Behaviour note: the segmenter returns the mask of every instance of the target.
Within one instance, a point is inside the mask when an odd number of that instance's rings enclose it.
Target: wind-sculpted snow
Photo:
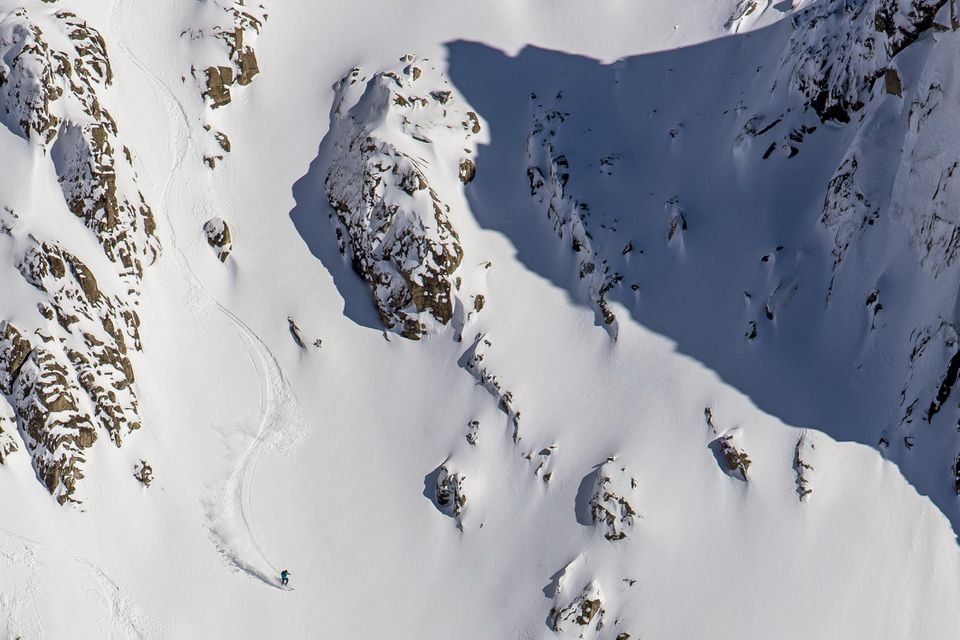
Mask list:
[[[8,324],[5,345],[0,355],[8,364],[3,386],[12,397],[20,432],[40,480],[61,503],[76,502],[77,483],[83,476],[84,451],[94,443],[98,429],[119,447],[124,437],[141,426],[129,352],[139,350],[138,284],[145,266],[154,262],[159,254],[152,213],[137,186],[132,153],[120,138],[117,124],[104,105],[102,95],[114,78],[102,35],[73,13],[62,11],[49,15],[35,15],[21,8],[5,16],[0,24],[0,44],[6,64],[0,67],[0,95],[7,113],[6,126],[44,150],[45,160],[52,163],[68,209],[93,233],[107,261],[97,260],[99,273],[67,248],[68,239],[38,239],[22,230],[29,223],[11,210],[4,233],[25,248],[15,266],[25,281],[37,290],[43,301],[37,305],[33,336]]]
[[[404,57],[402,67],[366,76],[356,68],[337,83],[332,126],[335,151],[325,182],[328,199],[337,217],[337,234],[342,255],[348,252],[355,271],[368,283],[383,326],[414,340],[451,321],[456,307],[464,305],[458,269],[465,254],[456,229],[448,192],[473,179],[473,164],[463,154],[472,152],[472,138],[482,131],[479,120],[428,60],[418,61],[412,56]]]

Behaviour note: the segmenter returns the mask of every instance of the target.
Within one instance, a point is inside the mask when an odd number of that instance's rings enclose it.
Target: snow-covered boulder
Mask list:
[[[225,262],[232,250],[232,238],[230,228],[222,218],[214,217],[207,221],[203,226],[203,230],[205,234],[207,242],[214,251],[217,257],[221,262]]]
[[[355,271],[367,282],[384,326],[415,340],[438,325],[448,325],[457,306],[465,304],[459,298],[461,278],[457,274],[465,253],[454,223],[452,196],[473,173],[462,165],[463,150],[473,148],[472,138],[480,132],[479,120],[428,61],[405,56],[397,69],[378,72],[369,78],[356,68],[337,83],[332,129],[334,155],[325,182],[326,192],[337,219],[341,254],[348,253]]]
[[[451,469],[448,462],[440,467],[435,489],[436,502],[443,511],[452,517],[459,519],[467,504],[466,481],[466,476]]]
[[[722,435],[713,442],[718,458],[722,463],[727,473],[744,481],[748,480],[748,471],[752,462],[741,443],[741,436],[739,431],[735,431]]]
[[[583,588],[582,592],[571,601],[562,606],[556,606],[552,609],[550,618],[552,629],[557,632],[574,632],[581,638],[585,637],[584,633],[590,631],[599,631],[603,626],[605,613],[602,593],[598,584],[593,580]]]
[[[149,488],[154,478],[152,466],[144,460],[140,459],[134,466],[134,471],[133,476],[146,487]]]
[[[588,503],[592,520],[604,533],[606,540],[621,540],[628,537],[638,516],[635,506],[637,498],[637,481],[626,473],[626,468],[611,461],[603,465],[597,470],[596,481]]]

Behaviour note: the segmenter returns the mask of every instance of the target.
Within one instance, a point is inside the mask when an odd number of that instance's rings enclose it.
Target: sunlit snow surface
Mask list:
[[[911,328],[952,318],[956,275],[934,280],[909,242],[907,197],[950,162],[948,142],[911,127],[910,104],[935,81],[952,91],[950,34],[928,62],[929,38],[903,55],[904,99],[883,95],[881,79],[862,122],[833,127],[795,109],[766,137],[740,136],[751,116],[771,122],[792,106],[781,58],[790,35],[790,2],[765,2],[737,19],[739,2],[603,2],[503,0],[487,3],[264,0],[269,17],[256,41],[260,73],[226,108],[210,110],[189,71],[216,60],[215,44],[188,34],[203,30],[217,7],[192,0],[3,3],[3,9],[74,10],[103,32],[117,77],[109,95],[118,126],[135,151],[142,189],[155,210],[163,256],[145,275],[139,309],[144,350],[136,359],[143,428],[117,449],[104,437],[94,445],[78,508],[59,507],[38,481],[22,449],[0,467],[0,638],[89,638],[605,638],[955,638],[960,627],[960,560],[954,527],[960,525],[950,466],[956,453],[954,401],[933,423],[901,428]],[[399,65],[407,53],[479,115],[475,180],[464,187],[454,166],[432,170],[464,249],[464,291],[484,292],[484,309],[417,342],[382,331],[366,285],[339,254],[324,186],[333,146],[328,138],[335,82],[356,66],[365,78]],[[608,326],[578,274],[580,262],[531,192],[526,169],[547,159],[534,125],[549,110],[566,115],[549,142],[571,167],[565,194],[590,206],[591,248],[624,280],[606,296],[617,321]],[[91,263],[104,257],[62,202],[49,157],[1,127],[0,202],[18,210],[21,237],[70,235]],[[827,184],[851,148],[896,179],[877,205],[892,208],[842,262],[827,306],[835,237],[820,222]],[[24,247],[0,234],[0,318],[32,318],[35,294],[12,266]],[[636,512],[623,540],[608,540],[590,512],[601,468]],[[557,623],[552,613],[596,592],[602,600],[603,626]],[[464,476],[465,506],[456,518],[434,500],[441,466]],[[468,363],[478,353],[522,415],[518,429]],[[207,245],[203,224],[215,216],[230,224],[234,249],[224,264]],[[951,354],[938,345],[922,388],[907,391],[930,401]],[[204,124],[229,135],[233,150],[211,171],[202,160],[213,148]],[[727,467],[721,441],[724,436],[751,460],[745,478]],[[885,309],[875,330],[864,302],[876,284]],[[138,460],[150,460],[156,479],[147,490],[131,476]],[[789,133],[800,126],[818,127],[790,157]],[[918,174],[882,160],[913,152]],[[681,214],[687,226],[667,241],[672,219]],[[290,569],[292,592],[278,588],[282,568]],[[293,318],[306,348],[292,339]],[[957,124],[941,112],[944,132]]]

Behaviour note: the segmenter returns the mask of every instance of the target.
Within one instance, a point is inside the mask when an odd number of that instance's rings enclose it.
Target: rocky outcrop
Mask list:
[[[716,439],[712,444],[719,458],[728,474],[740,479],[744,481],[748,481],[748,471],[752,462],[747,454],[739,444],[740,437],[738,431],[726,434]]]
[[[804,95],[809,106],[825,121],[849,122],[853,113],[861,110],[869,98],[874,82],[885,74],[895,56],[933,26],[937,12],[946,4],[947,0],[859,0],[852,2],[830,0],[812,4],[792,17],[794,29],[782,64],[790,73],[790,88]]]
[[[583,637],[583,632],[590,630],[599,631],[603,627],[605,613],[602,594],[599,585],[595,582],[591,582],[585,586],[580,594],[565,606],[555,606],[551,611],[550,619],[552,630],[556,632],[574,632]]]
[[[498,408],[507,416],[508,422],[512,429],[514,443],[520,441],[520,424],[521,412],[518,407],[513,392],[505,388],[499,377],[491,371],[488,365],[485,361],[488,349],[492,347],[493,343],[489,337],[482,334],[477,334],[472,345],[464,355],[466,360],[465,369],[496,399]]]
[[[212,110],[228,105],[232,100],[231,88],[235,86],[248,86],[260,72],[254,44],[268,15],[262,5],[249,5],[243,0],[204,0],[204,4],[210,4],[222,17],[219,23],[214,25],[204,35],[211,37],[222,44],[225,55],[222,63],[203,67],[201,77],[204,85],[203,96],[208,98]]]
[[[147,488],[150,486],[154,479],[152,466],[142,459],[137,463],[135,464],[133,476]]]
[[[459,520],[467,504],[466,481],[466,476],[451,469],[449,463],[446,463],[439,468],[435,490],[436,500],[442,511]]]
[[[217,257],[221,262],[225,262],[229,256],[232,250],[232,238],[230,228],[222,218],[214,217],[207,221],[203,227],[207,242],[214,251]]]
[[[798,498],[801,502],[805,501],[812,492],[811,483],[811,478],[814,468],[811,461],[815,453],[815,445],[810,436],[805,431],[798,440],[795,446],[793,465],[796,479],[796,490]]]
[[[141,425],[130,352],[140,349],[137,297],[143,269],[155,261],[159,253],[152,212],[138,189],[132,151],[122,142],[117,124],[103,100],[113,77],[106,45],[100,34],[73,13],[61,11],[50,14],[19,9],[0,19],[0,99],[4,108],[3,123],[15,134],[42,148],[53,164],[68,210],[81,220],[96,240],[106,260],[83,261],[60,241],[38,239],[29,233],[31,212],[6,210],[2,231],[25,249],[14,266],[39,295],[35,318],[0,325],[0,388],[14,411],[16,430],[1,426],[0,451],[22,442],[41,481],[60,503],[78,502],[77,492],[88,450],[100,434],[108,437],[116,446]]]
[[[101,102],[100,93],[113,82],[112,70],[103,39],[97,31],[70,12],[59,12],[41,23],[24,9],[19,9],[0,21],[0,52],[8,63],[0,67],[0,94],[6,113],[4,124],[15,133],[50,150],[67,204],[95,235],[106,256],[120,267],[124,276],[140,277],[144,265],[154,262],[159,252],[152,212],[135,186],[136,178],[128,148],[119,141],[117,124]],[[125,149],[126,159],[118,161],[116,156],[119,149]]]
[[[569,193],[570,167],[566,155],[557,148],[557,134],[569,115],[557,109],[538,105],[534,113],[533,121],[527,139],[527,176],[532,197],[551,223],[560,240],[566,240],[576,256],[578,276],[586,288],[586,292],[606,325],[614,325],[616,318],[606,300],[606,294],[622,280],[622,275],[612,272],[606,260],[601,258],[594,247],[593,239],[587,227],[590,211],[589,205]]]
[[[638,514],[635,509],[637,482],[626,473],[626,468],[611,461],[603,465],[597,470],[596,481],[588,503],[593,524],[602,530],[606,539],[614,541],[627,538],[635,523]]]
[[[336,216],[340,252],[349,255],[354,269],[367,283],[384,326],[414,340],[435,328],[449,324],[458,305],[462,279],[457,274],[464,256],[448,195],[438,186],[460,171],[463,149],[472,146],[471,138],[481,131],[477,116],[469,112],[444,78],[425,62],[406,55],[399,69],[376,73],[368,79],[356,68],[337,83],[332,125],[333,157],[325,182],[327,196]]]
[[[53,338],[39,334],[36,344],[32,344],[18,329],[7,321],[0,324],[0,392],[10,399],[15,413],[20,438],[31,457],[36,474],[54,497],[62,504],[72,500],[77,481],[83,478],[84,451],[96,441],[96,433],[88,412],[83,410],[78,381]]]

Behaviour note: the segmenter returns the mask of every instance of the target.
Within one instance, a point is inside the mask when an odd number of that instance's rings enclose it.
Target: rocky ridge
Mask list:
[[[145,267],[156,261],[160,250],[151,209],[138,189],[133,153],[123,142],[117,125],[101,97],[114,78],[103,36],[75,14],[64,11],[42,16],[20,8],[0,20],[0,42],[4,63],[0,68],[0,91],[6,128],[42,149],[58,176],[66,207],[89,229],[107,260],[91,267],[56,239],[41,240],[22,230],[32,212],[19,213],[5,208],[3,235],[23,249],[16,268],[38,295],[35,320],[23,326],[3,321],[0,348],[0,389],[15,414],[18,439],[6,418],[0,425],[0,449],[10,453],[22,442],[42,483],[60,503],[74,502],[89,448],[101,433],[119,447],[125,436],[141,427],[131,354],[140,349],[137,291]]]

